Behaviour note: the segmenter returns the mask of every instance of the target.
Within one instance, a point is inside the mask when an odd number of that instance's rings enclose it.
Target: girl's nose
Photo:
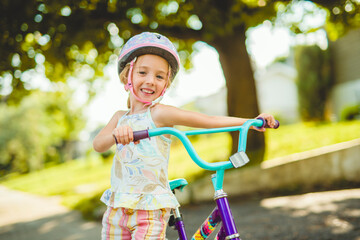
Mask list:
[[[154,76],[150,74],[149,74],[146,79],[146,83],[153,84],[154,84],[155,80],[155,76]]]

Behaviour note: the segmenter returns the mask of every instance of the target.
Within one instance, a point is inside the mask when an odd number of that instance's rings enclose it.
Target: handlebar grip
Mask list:
[[[263,121],[263,125],[259,128],[270,128],[270,127],[265,119],[261,117],[257,117],[259,118],[255,118]],[[274,129],[277,129],[280,125],[279,121],[277,120],[275,120],[275,124]]]
[[[278,120],[275,120],[275,124],[274,129],[275,129],[279,128],[280,124]]]
[[[149,134],[148,130],[141,130],[139,131],[135,131],[133,132],[134,142],[140,140],[147,138],[149,138]]]

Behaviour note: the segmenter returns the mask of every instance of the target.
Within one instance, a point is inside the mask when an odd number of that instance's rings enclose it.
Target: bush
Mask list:
[[[343,109],[341,113],[341,119],[342,121],[351,120],[360,119],[360,105],[356,104],[358,105],[354,105],[348,106]]]
[[[101,220],[103,215],[107,208],[105,204],[100,201],[103,191],[99,193],[92,196],[92,197],[81,200],[74,208],[82,213],[82,216],[86,219],[91,220],[95,220],[99,221]]]
[[[0,104],[0,127],[1,131],[0,138],[0,174],[3,175],[13,172],[26,173],[35,170],[41,169],[48,164],[63,162],[72,157],[70,152],[73,148],[74,140],[76,140],[79,132],[84,127],[84,121],[80,111],[71,107],[68,95],[64,93],[58,92],[44,93],[46,92],[36,92],[24,98],[18,106],[9,106],[4,104]]]

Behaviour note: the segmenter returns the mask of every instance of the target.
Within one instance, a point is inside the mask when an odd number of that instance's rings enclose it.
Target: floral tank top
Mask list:
[[[111,189],[106,190],[101,197],[101,201],[107,205],[116,208],[122,207],[132,209],[152,210],[164,208],[174,208],[179,206],[178,202],[170,189],[168,181],[168,163],[170,151],[170,146],[171,140],[163,136],[158,136],[142,140],[136,145],[132,143],[124,146],[120,144],[116,145],[116,150],[111,171]],[[118,120],[118,125],[129,125],[134,131],[147,129],[151,129],[156,127],[151,117],[150,108],[144,113],[130,115],[127,113]]]

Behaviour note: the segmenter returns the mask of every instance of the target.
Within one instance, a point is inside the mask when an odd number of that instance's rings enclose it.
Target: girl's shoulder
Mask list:
[[[175,106],[166,105],[158,103],[158,104],[155,105],[151,107],[151,114],[156,116],[157,115],[158,115],[162,117],[165,115],[167,115],[172,112],[177,110],[179,108],[173,107]]]
[[[174,108],[173,106],[162,104],[160,103],[158,103],[156,104],[151,107],[151,111],[153,112],[154,111],[162,111],[170,108]]]
[[[117,110],[119,111],[115,112],[115,115],[119,116],[120,117],[121,117],[127,113],[128,113],[128,110],[124,111],[126,110]]]
[[[125,115],[128,111],[120,110],[119,110],[115,112],[112,118],[112,121],[117,122],[119,121],[121,117]]]
[[[176,114],[179,109],[173,106],[161,104],[160,105],[159,103],[151,107],[151,115],[153,120],[158,127],[171,127],[174,125],[172,119]]]

